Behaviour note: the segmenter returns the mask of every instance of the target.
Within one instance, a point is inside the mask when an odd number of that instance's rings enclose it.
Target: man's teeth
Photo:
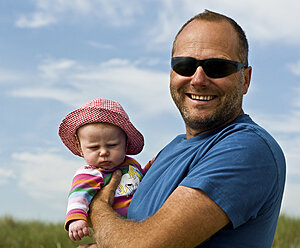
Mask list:
[[[203,96],[195,95],[191,95],[191,98],[194,100],[208,101],[213,99],[213,96]]]

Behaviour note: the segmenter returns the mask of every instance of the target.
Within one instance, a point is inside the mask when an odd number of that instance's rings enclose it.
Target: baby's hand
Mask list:
[[[89,230],[87,222],[84,220],[76,220],[72,222],[71,222],[69,226],[69,236],[72,241],[79,241],[85,236],[91,236],[90,230]]]

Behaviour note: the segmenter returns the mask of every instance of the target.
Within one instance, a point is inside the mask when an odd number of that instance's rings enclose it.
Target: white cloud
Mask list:
[[[41,73],[35,83],[14,89],[9,93],[15,97],[40,98],[54,99],[73,106],[80,106],[91,99],[99,97],[113,99],[121,102],[123,106],[122,101],[129,105],[135,106],[135,114],[142,118],[161,113],[174,109],[169,94],[169,74],[147,69],[142,69],[138,67],[133,63],[127,60],[117,59],[112,59],[104,62],[98,65],[83,65],[78,62],[71,60],[60,59],[56,60],[51,59],[43,62],[38,68]],[[153,99],[160,99],[159,103]]]
[[[71,185],[72,179],[76,169],[83,165],[84,161],[68,160],[54,153],[45,151],[43,152],[34,153],[26,152],[12,154],[12,163],[15,170],[18,175],[18,180],[19,186],[27,192],[32,198],[41,200],[42,202],[47,200],[52,207],[58,207],[63,208],[66,204],[67,195]]]
[[[288,135],[295,134],[300,134],[300,111],[293,109],[292,108],[290,112],[289,113],[280,115],[280,114],[275,115],[273,114],[256,114],[257,119],[259,119],[261,123],[265,126],[270,130],[279,134],[284,134]]]
[[[51,15],[50,15],[46,13],[38,12],[28,15],[21,15],[16,22],[16,26],[20,28],[38,28],[50,25],[51,24],[56,23],[56,18]]]
[[[3,184],[7,183],[9,180],[17,178],[16,177],[16,176],[13,170],[9,169],[6,169],[0,168],[0,185]]]
[[[239,9],[234,12],[241,20],[245,24],[245,28],[249,34],[249,36],[256,40],[261,41],[283,41],[286,43],[291,44],[289,43],[295,44],[299,43],[300,39],[300,28],[298,24],[299,22],[299,14],[300,2],[292,0],[282,1],[276,1],[268,0],[263,2],[258,0],[253,0],[255,1],[247,2],[247,8],[243,8],[243,11],[239,13]]]
[[[288,64],[288,68],[289,68],[291,72],[297,76],[300,76],[300,61],[299,59],[296,63],[292,63]]]
[[[93,6],[92,7],[92,2],[89,0],[74,0],[70,1],[66,0],[36,0],[35,2],[37,9],[38,9],[46,11],[51,11],[55,13],[63,12],[68,9],[77,12],[83,13],[87,13],[91,11]]]
[[[67,73],[74,68],[76,68],[76,61],[68,59],[64,59],[54,60],[49,59],[44,61],[43,62],[42,64],[38,66],[38,69],[42,78],[43,78],[48,81],[47,82],[51,81],[55,81],[59,80],[62,81],[62,77],[69,74]]]
[[[275,1],[269,0],[263,1],[257,0],[249,1],[243,0],[239,1],[239,5],[235,0],[229,0],[225,1],[221,0],[206,1],[190,0],[163,0],[159,3],[161,4],[158,14],[157,23],[150,28],[149,36],[154,37],[155,43],[167,43],[171,41],[183,23],[195,15],[207,9],[221,13],[233,18],[242,26],[250,40],[263,42],[280,41],[290,44],[294,44],[298,45],[300,41],[300,35],[299,16],[300,2],[292,0],[280,1]]]
[[[237,20],[242,26],[251,40],[264,41],[282,41],[289,43],[298,44],[300,40],[300,30],[298,12],[300,8],[300,2],[292,0],[280,1],[276,1],[268,0],[264,1],[256,0],[250,1],[242,0],[237,5],[235,0],[224,0],[205,1],[191,0],[162,0],[152,2],[158,10],[156,23],[145,23],[145,29],[149,31],[148,35],[152,37],[153,44],[160,43],[169,43],[182,24],[194,15],[207,9],[223,13]],[[137,0],[128,1],[118,0],[114,1],[104,0],[76,0],[72,1],[62,0],[35,0],[35,10],[32,14],[21,15],[16,22],[16,26],[23,28],[34,28],[43,27],[64,20],[89,20],[93,18],[96,20],[106,21],[106,25],[110,25],[118,27],[134,24],[138,16],[148,11],[148,4]]]
[[[18,76],[17,73],[10,71],[6,69],[0,68],[0,84],[7,84],[12,82],[16,82],[22,78],[19,74]]]
[[[128,25],[134,21],[136,15],[140,15],[142,12],[141,2],[137,0],[129,1],[117,0],[113,1],[105,0],[75,0],[71,1],[65,0],[35,0],[34,4],[35,4],[36,11],[30,14],[21,15],[16,22],[16,26],[22,28],[34,28],[43,27],[55,23],[64,19],[78,20],[78,18],[89,19],[94,18],[107,21],[107,25],[120,26]]]
[[[171,41],[181,25],[194,15],[206,9],[219,12],[234,18],[245,30],[250,40],[266,42],[273,41],[283,41],[287,43],[299,44],[300,40],[300,30],[298,12],[300,8],[300,2],[292,0],[280,1],[276,1],[268,0],[264,1],[256,0],[251,1],[241,0],[238,5],[235,0],[216,0],[212,1],[208,0],[203,1],[193,0],[162,0],[153,2],[157,15],[156,22],[145,22],[145,30],[148,30],[148,36],[152,37],[150,41],[156,44],[167,44]],[[23,28],[35,28],[47,26],[54,23],[67,20],[72,22],[80,20],[87,21],[93,18],[93,22],[99,20],[106,22],[104,25],[120,27],[134,24],[138,17],[148,11],[149,5],[137,0],[128,1],[118,0],[114,1],[104,0],[76,0],[72,1],[62,0],[35,0],[35,11],[30,14],[22,14],[16,22],[16,26]]]

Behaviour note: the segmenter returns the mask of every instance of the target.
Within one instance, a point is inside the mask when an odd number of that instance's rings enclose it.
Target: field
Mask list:
[[[275,238],[273,245],[273,248],[300,248],[300,219],[291,218],[287,216],[281,215],[283,216],[280,216],[278,225]]]
[[[93,241],[88,237],[79,242],[74,242],[69,239],[68,234],[63,227],[63,223],[56,224],[44,223],[37,221],[17,221],[10,217],[4,217],[0,219],[0,248],[68,248],[75,247],[82,243],[87,244]]]
[[[17,221],[10,217],[0,218],[0,248],[69,248],[76,247],[80,244],[92,243],[92,238],[85,238],[80,242],[73,242],[70,240],[66,231],[64,231],[62,223],[56,224],[44,223],[36,221]],[[273,246],[273,248],[300,248],[300,219],[295,219],[282,215],[280,217],[278,226]]]

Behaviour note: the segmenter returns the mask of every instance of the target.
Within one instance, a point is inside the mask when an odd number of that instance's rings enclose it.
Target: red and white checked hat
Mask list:
[[[142,150],[144,145],[144,140],[143,136],[133,125],[130,121],[128,116],[122,107],[118,102],[112,100],[102,99],[96,99],[87,103],[80,108],[73,111],[66,116],[61,123],[59,127],[59,135],[62,141],[70,150],[70,151],[76,155],[81,156],[75,144],[76,140],[76,132],[78,128],[85,124],[92,123],[103,122],[112,124],[117,126],[121,128],[127,135],[127,150],[126,154],[131,155],[139,154]]]

